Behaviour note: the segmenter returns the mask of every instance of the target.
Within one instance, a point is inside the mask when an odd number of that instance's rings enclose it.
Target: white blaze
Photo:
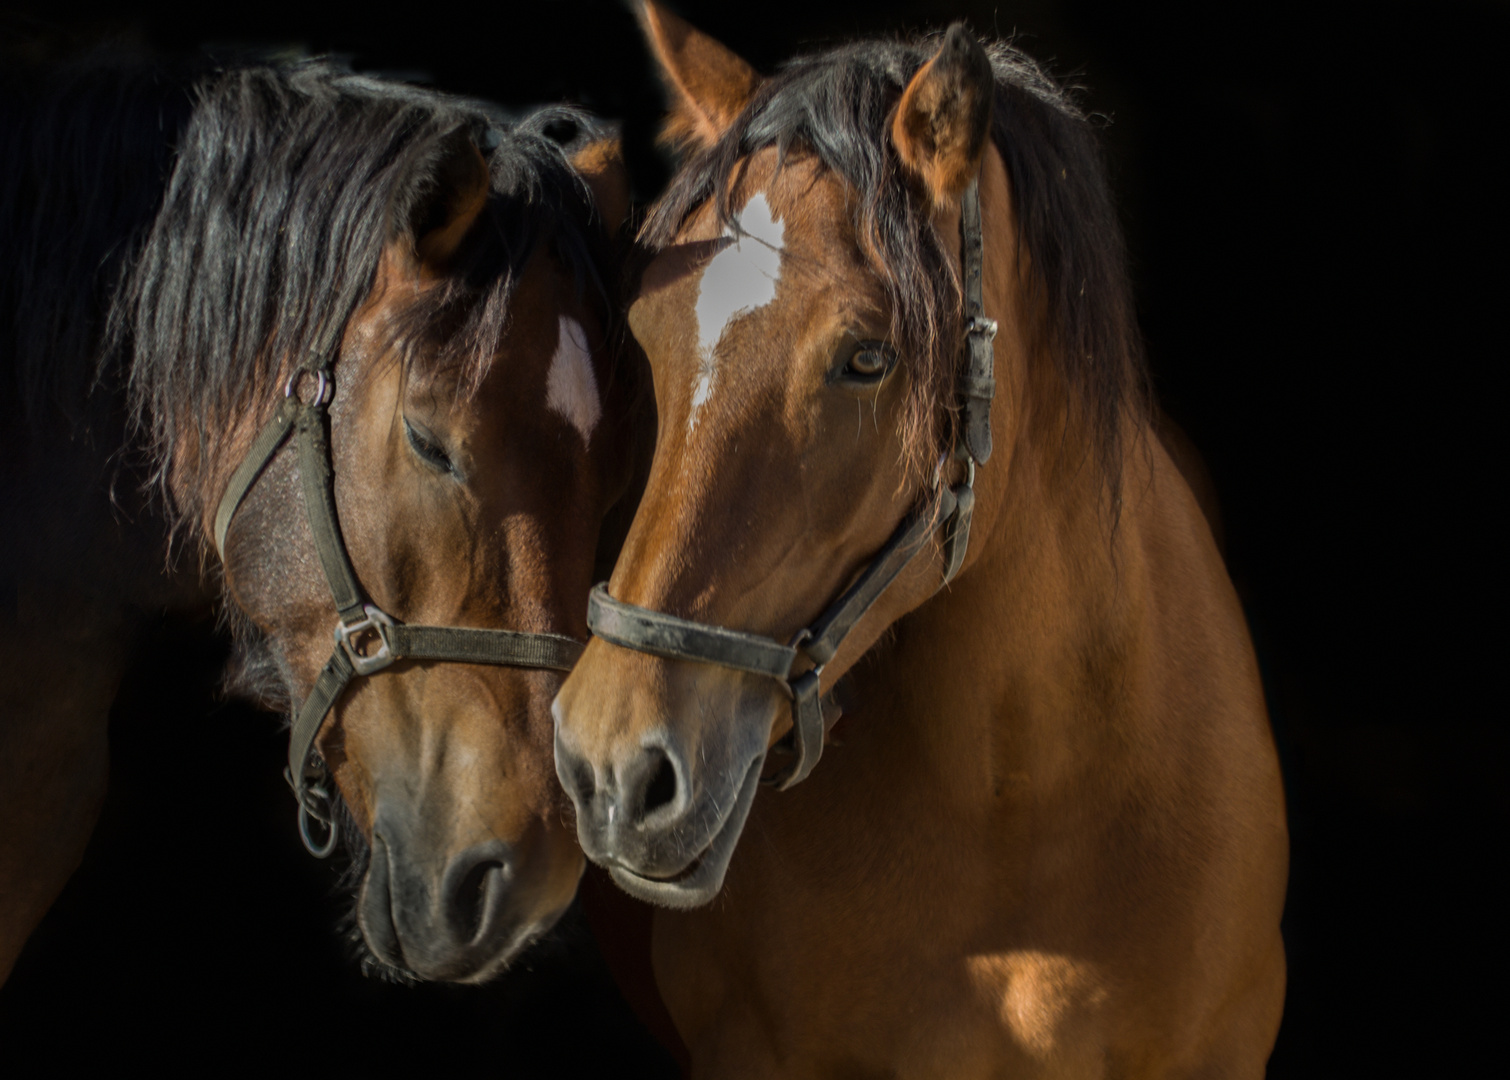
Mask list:
[[[562,316],[559,321],[557,347],[548,376],[548,407],[562,416],[576,428],[585,443],[589,443],[591,434],[601,416],[602,409],[586,333],[575,320]]]
[[[688,423],[689,433],[697,426],[699,409],[710,399],[717,379],[713,352],[730,323],[773,301],[780,275],[780,254],[784,239],[784,226],[773,217],[764,193],[756,193],[739,215],[733,244],[715,255],[701,277],[695,311],[698,324],[700,360],[692,398],[692,408]]]

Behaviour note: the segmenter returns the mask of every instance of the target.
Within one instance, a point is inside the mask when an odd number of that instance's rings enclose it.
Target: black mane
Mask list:
[[[196,519],[205,500],[219,495],[201,490],[231,418],[266,414],[287,372],[312,358],[330,354],[355,307],[370,293],[384,244],[429,227],[424,218],[448,153],[467,137],[489,149],[492,193],[477,240],[463,247],[444,287],[420,303],[403,321],[408,346],[429,340],[432,364],[462,368],[462,385],[475,387],[496,354],[517,280],[537,241],[548,236],[565,264],[608,305],[590,194],[569,165],[561,144],[544,133],[563,124],[587,128],[582,115],[553,108],[513,126],[498,126],[498,114],[479,103],[357,75],[321,60],[288,65],[246,67],[221,73],[200,83],[160,211],[116,308],[118,332],[132,339],[131,397],[161,480],[170,468],[181,511]]]
[[[462,388],[475,387],[496,354],[519,273],[542,237],[610,317],[607,239],[594,217],[590,194],[569,164],[563,143],[593,128],[584,115],[558,107],[513,123],[486,104],[353,73],[330,61],[168,64],[155,59],[93,54],[70,63],[18,65],[0,78],[0,360],[0,392],[18,416],[40,421],[53,405],[74,416],[92,392],[126,392],[151,475],[161,483],[172,473],[175,517],[197,522],[204,502],[219,495],[201,489],[237,421],[267,414],[287,370],[332,347],[353,310],[369,294],[384,244],[422,229],[448,152],[470,137],[489,154],[492,188],[484,228],[461,250],[445,288],[432,291],[401,320],[406,345],[428,344],[427,363],[462,370]]]
[[[952,444],[954,389],[960,355],[961,309],[958,273],[898,161],[888,135],[890,115],[911,77],[937,50],[937,39],[863,41],[795,60],[762,84],[720,141],[684,165],[644,226],[644,240],[657,247],[670,242],[689,214],[710,197],[727,220],[730,183],[740,159],[766,147],[810,153],[860,194],[852,203],[855,229],[892,297],[896,342],[914,369],[904,433],[909,462],[916,471],[931,470],[940,450]],[[1125,264],[1124,248],[1095,135],[1070,96],[1033,61],[1008,43],[988,46],[996,80],[992,137],[1006,163],[1014,191],[1021,236],[1049,322],[1050,352],[1094,439],[1093,453],[1113,494],[1119,483],[1124,414],[1146,408],[1146,376]]]

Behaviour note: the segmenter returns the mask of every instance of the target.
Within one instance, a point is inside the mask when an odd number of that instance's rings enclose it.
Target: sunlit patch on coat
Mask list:
[[[969,976],[976,989],[997,1009],[1000,1017],[1024,1050],[1041,1061],[1063,1056],[1071,1030],[1087,1022],[1107,996],[1093,966],[1066,956],[1029,950],[971,956],[967,961]],[[1099,1046],[1097,1039],[1084,1040],[1089,1047]]]
[[[562,416],[576,428],[585,444],[589,443],[592,432],[601,417],[602,407],[585,330],[573,319],[564,316],[559,319],[558,344],[548,376],[548,407]]]
[[[763,192],[755,194],[737,217],[738,227],[730,231],[735,242],[712,258],[701,277],[695,311],[699,335],[699,370],[695,379],[688,425],[689,433],[696,428],[700,409],[711,397],[716,381],[715,350],[727,327],[739,318],[764,306],[773,300],[780,275],[780,254],[784,239],[784,227],[773,215]]]

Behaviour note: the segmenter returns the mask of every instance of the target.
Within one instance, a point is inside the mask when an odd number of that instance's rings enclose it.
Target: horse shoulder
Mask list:
[[[1224,525],[1217,488],[1203,455],[1188,434],[1160,407],[1153,416],[1153,427],[1159,441],[1193,494],[1213,535],[1218,551],[1225,557],[1226,550]]]
[[[1276,1001],[1283,998],[1283,963],[1278,931],[1287,873],[1288,847],[1283,792],[1256,659],[1241,607],[1196,494],[1162,439],[1148,439],[1147,467],[1130,475],[1122,525],[1131,531],[1129,572],[1142,579],[1143,641],[1127,718],[1151,753],[1140,767],[1142,858],[1165,913],[1146,926],[1152,945],[1165,933],[1158,925],[1178,910],[1178,939],[1203,943],[1180,961],[1150,965],[1150,977],[1164,982],[1177,1011],[1169,1018],[1184,1035],[1169,1044],[1188,1048],[1211,1043],[1215,1027],[1251,1028],[1255,1014],[1278,1020]],[[1256,993],[1262,1000],[1235,1007]],[[1276,955],[1280,956],[1277,983],[1273,976]]]

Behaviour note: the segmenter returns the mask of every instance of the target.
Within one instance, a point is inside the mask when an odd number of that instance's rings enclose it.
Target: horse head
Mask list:
[[[972,37],[957,27],[889,93],[857,79],[851,93],[830,94],[825,107],[864,114],[882,134],[870,145],[840,136],[831,116],[772,116],[783,107],[745,62],[651,3],[643,20],[672,92],[668,135],[682,143],[689,159],[645,227],[657,255],[646,270],[628,319],[652,366],[660,429],[647,487],[607,591],[594,596],[607,621],[556,699],[558,771],[577,807],[579,836],[588,856],[609,866],[621,887],[648,900],[681,908],[705,902],[718,891],[771,750],[799,723],[790,698],[818,700],[892,623],[938,590],[947,556],[934,519],[954,513],[940,492],[966,489],[974,464],[948,454],[957,437],[953,406],[962,334],[960,213],[966,188],[990,189],[992,214],[1007,213],[1006,175],[988,140],[994,86],[990,59]],[[897,569],[889,585],[868,600],[832,654],[801,655],[829,601],[865,576],[891,538]],[[656,612],[673,616],[669,636],[623,630],[626,621],[655,624]],[[804,773],[824,735],[814,718]],[[781,76],[789,84],[804,77],[800,60]],[[857,172],[874,178],[868,190],[846,179]]]
[[[499,129],[472,108],[435,95],[333,78],[309,95],[265,76],[290,101],[260,162],[245,162],[230,191],[206,195],[255,101],[230,79],[210,91],[191,125],[184,152],[136,278],[139,399],[148,404],[174,502],[221,548],[226,593],[255,630],[273,691],[286,707],[318,699],[333,666],[349,665],[308,730],[319,757],[295,753],[289,779],[316,815],[327,770],[368,850],[356,918],[369,949],[388,966],[422,978],[479,981],[497,972],[571,903],[583,864],[553,775],[549,704],[586,628],[583,613],[606,513],[627,489],[634,371],[616,362],[613,319],[616,276],[601,208],[624,206],[625,177],[615,147],[594,141],[570,160],[561,143],[561,117]],[[246,391],[232,373],[175,386],[165,348],[176,343],[168,295],[198,288],[171,278],[186,251],[203,252],[209,225],[239,224],[240,261],[202,256],[226,277],[214,293],[272,313],[264,326],[226,328],[259,338]],[[501,630],[571,647],[558,658],[474,662],[448,641],[496,641]],[[431,643],[362,665],[419,626]],[[331,502],[325,513],[312,474],[328,469]],[[342,111],[368,120],[343,133],[327,114]],[[295,292],[302,260],[323,261]],[[279,416],[303,416],[280,436]]]

